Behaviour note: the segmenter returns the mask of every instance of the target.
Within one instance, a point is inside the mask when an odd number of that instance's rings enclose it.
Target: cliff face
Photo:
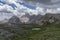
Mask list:
[[[20,19],[16,16],[12,16],[9,20],[8,22],[11,23],[19,23],[20,21]]]
[[[13,16],[8,20],[6,19],[0,22],[1,23],[5,22],[12,23],[17,23],[15,24],[20,23],[32,24],[30,23],[37,24],[43,24],[43,20],[44,22],[48,22],[47,21],[51,23],[55,21],[56,19],[60,20],[60,14],[53,14],[47,13],[47,14],[43,16],[39,14],[37,15],[32,15],[26,14],[20,17],[14,16]]]

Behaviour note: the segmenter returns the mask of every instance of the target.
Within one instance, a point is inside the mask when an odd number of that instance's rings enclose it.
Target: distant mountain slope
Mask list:
[[[55,19],[59,19],[60,21],[60,14],[54,14],[48,13],[44,16],[47,17],[52,17],[50,16],[57,18]]]
[[[27,23],[27,24],[31,23],[36,24],[37,23],[38,24],[42,24],[42,21],[51,20],[49,19],[54,20],[57,19],[60,20],[60,14],[56,14],[46,13],[47,14],[43,16],[39,14],[37,15],[31,15],[27,13],[26,14],[21,16],[22,17],[15,16],[15,15],[10,18],[8,22],[11,23]],[[4,23],[4,21],[8,21],[7,20],[3,20]],[[3,22],[2,21],[0,22],[1,23]],[[55,19],[54,19],[54,18],[55,18]]]
[[[9,20],[8,22],[11,23],[19,23],[20,21],[20,19],[16,16],[12,16]]]

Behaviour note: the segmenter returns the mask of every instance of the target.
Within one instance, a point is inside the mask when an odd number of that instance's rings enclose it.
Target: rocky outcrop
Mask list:
[[[37,24],[39,24],[39,25],[48,24],[50,23],[56,22],[57,20],[60,20],[59,16],[60,16],[60,14],[58,15],[58,14],[47,14],[41,17],[40,19],[36,21]],[[58,16],[56,17],[56,16]],[[58,18],[57,18],[58,17]]]
[[[56,21],[56,19],[60,20],[60,14],[55,14],[45,13],[47,14],[43,16],[39,14],[37,15],[29,15],[27,12],[26,14],[20,17],[15,16],[15,15],[10,18],[8,22],[10,26],[10,23],[21,24],[23,23],[28,24],[33,24],[31,23],[36,24],[43,25],[45,23],[51,23],[55,21]]]
[[[12,16],[9,20],[8,23],[17,23],[15,24],[20,23],[20,19],[16,16]]]

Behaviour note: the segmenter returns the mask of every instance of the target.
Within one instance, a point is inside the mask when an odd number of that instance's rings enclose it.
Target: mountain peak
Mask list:
[[[20,21],[20,19],[16,16],[12,16],[9,20],[8,22],[11,23],[19,23]]]

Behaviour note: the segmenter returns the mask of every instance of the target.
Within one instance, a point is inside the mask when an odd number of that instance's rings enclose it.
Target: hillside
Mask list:
[[[58,40],[60,37],[60,21],[57,21],[52,23],[46,24],[45,24],[41,26],[37,24],[18,24],[14,23],[10,25],[12,26],[5,24],[0,25],[0,31],[1,33],[0,34],[2,38],[0,39],[3,40]],[[2,35],[2,33],[3,33],[3,34]],[[3,37],[3,35],[4,35],[4,36]]]
[[[60,40],[60,25],[58,24],[52,23],[54,24],[50,24],[43,27],[44,29],[45,30],[40,30],[35,34],[30,35],[27,40],[29,39],[30,40]]]
[[[44,16],[42,16],[42,19],[40,15],[39,16],[35,16],[34,14],[33,18],[29,19],[31,20],[34,18],[34,20],[32,22],[34,23],[27,23],[29,22],[25,23],[22,23],[20,19],[16,16],[14,16],[8,20],[9,21],[3,24],[0,24],[0,37],[1,39],[0,40],[58,40],[60,37],[59,38],[60,34],[60,20],[56,18],[56,14],[55,16],[52,14],[47,14]],[[36,17],[37,19],[35,20]],[[58,17],[59,17],[59,16],[58,15]],[[29,16],[29,18],[30,18],[30,17]],[[38,17],[39,17],[40,18],[38,18]]]

